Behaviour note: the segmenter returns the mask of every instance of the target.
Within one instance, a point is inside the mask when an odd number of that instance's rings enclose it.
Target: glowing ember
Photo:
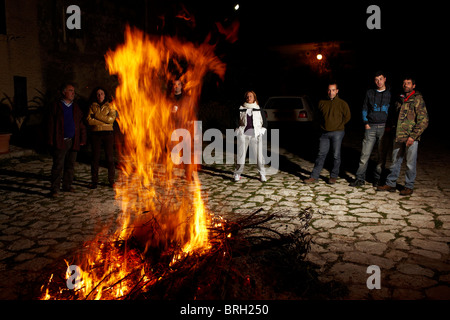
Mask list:
[[[115,188],[116,198],[121,204],[121,214],[117,222],[118,227],[111,238],[115,241],[97,239],[89,244],[87,253],[78,264],[82,270],[76,292],[78,299],[119,299],[128,295],[137,287],[144,289],[159,281],[169,271],[148,265],[148,261],[158,262],[167,259],[173,263],[184,256],[193,252],[200,253],[209,248],[208,230],[211,220],[205,209],[201,195],[200,183],[195,171],[191,185],[174,178],[176,169],[171,158],[171,148],[175,142],[171,142],[172,132],[178,128],[190,129],[196,117],[196,109],[201,91],[203,79],[207,71],[212,71],[223,77],[226,67],[214,54],[214,47],[205,43],[197,46],[191,43],[184,43],[169,37],[153,39],[136,29],[126,28],[125,44],[106,54],[105,58],[110,74],[118,74],[119,84],[113,104],[118,112],[118,124],[124,136],[124,143],[120,149],[121,165],[120,176]],[[173,103],[167,93],[167,85],[178,76],[184,84],[184,97],[183,107],[177,114],[178,118],[175,125],[172,111]],[[50,296],[47,288],[43,299],[63,298]],[[73,275],[67,273],[66,279],[72,282]]]

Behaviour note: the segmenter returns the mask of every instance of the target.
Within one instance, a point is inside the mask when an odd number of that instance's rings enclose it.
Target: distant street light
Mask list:
[[[320,60],[319,61],[323,59],[323,58],[322,54],[317,54],[316,58],[318,59],[316,60]]]
[[[240,7],[239,4],[236,4],[234,8],[236,12],[238,10],[239,10]]]

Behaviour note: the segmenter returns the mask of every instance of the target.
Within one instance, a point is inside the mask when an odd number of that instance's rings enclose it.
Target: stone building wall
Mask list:
[[[31,99],[36,93],[35,89],[45,91],[46,89],[43,79],[39,35],[37,8],[38,0],[4,0],[5,10],[6,26],[6,34],[0,34],[0,94],[2,99],[5,94],[12,98],[14,95],[14,76],[26,77],[28,99]]]

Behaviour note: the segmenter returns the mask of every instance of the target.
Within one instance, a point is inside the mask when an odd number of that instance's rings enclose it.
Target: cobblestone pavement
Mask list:
[[[318,265],[321,281],[335,280],[347,285],[350,294],[342,299],[450,299],[450,261],[449,257],[450,231],[450,170],[446,167],[450,160],[450,149],[430,140],[420,145],[416,187],[412,196],[403,197],[397,193],[379,193],[369,184],[359,188],[348,187],[348,179],[339,178],[335,185],[328,185],[325,179],[314,185],[306,185],[302,181],[312,171],[313,163],[310,157],[300,157],[297,152],[280,149],[281,167],[277,174],[269,175],[266,183],[260,182],[254,165],[247,165],[242,180],[236,183],[232,180],[232,165],[204,166],[199,174],[207,205],[213,213],[231,219],[262,208],[268,212],[283,212],[283,218],[272,222],[272,227],[287,234],[298,225],[298,212],[311,207],[314,215],[309,230],[312,236],[312,248],[306,259]],[[103,226],[115,220],[121,208],[114,198],[114,190],[106,185],[106,168],[100,168],[100,180],[105,183],[95,190],[87,189],[90,178],[90,166],[84,163],[77,163],[74,193],[64,193],[57,199],[48,198],[51,158],[44,156],[23,156],[0,160],[0,299],[24,299],[39,298],[39,288],[36,283],[44,284],[52,266],[63,261],[85,241],[93,238]],[[365,282],[371,275],[366,272],[370,264],[379,266],[381,273],[381,289],[369,290]],[[347,152],[358,160],[359,151],[350,147]],[[325,168],[321,175],[328,178],[328,172]],[[355,177],[351,172],[346,172],[348,178]],[[403,171],[399,183],[404,182]]]

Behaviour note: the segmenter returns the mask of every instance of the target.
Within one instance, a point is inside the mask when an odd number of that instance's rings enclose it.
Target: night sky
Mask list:
[[[441,6],[429,1],[424,2],[376,1],[290,1],[283,0],[270,1],[217,1],[212,8],[211,3],[200,1],[184,1],[185,6],[196,18],[197,24],[195,32],[200,38],[207,34],[213,27],[215,21],[226,23],[236,20],[240,22],[239,38],[223,55],[231,74],[234,66],[246,74],[248,81],[241,85],[251,87],[268,96],[277,93],[275,88],[270,88],[270,71],[277,67],[276,62],[266,55],[266,49],[274,46],[314,42],[341,41],[347,42],[355,52],[354,67],[357,72],[331,75],[340,81],[344,90],[353,107],[358,110],[366,89],[372,85],[373,73],[381,69],[388,74],[388,84],[395,93],[401,93],[401,78],[405,74],[411,74],[416,77],[418,90],[423,93],[428,107],[432,125],[435,120],[438,125],[431,129],[436,129],[444,114],[449,114],[446,110],[439,110],[444,89],[444,70],[448,69],[444,39],[442,35],[447,30],[445,13]],[[366,11],[370,4],[377,4],[381,10],[381,30],[369,30],[365,24],[370,15]],[[302,83],[310,83],[310,79],[300,79],[311,75],[298,74],[298,79],[285,78],[289,82],[298,81],[297,91],[302,93]],[[235,12],[233,8],[237,2],[241,7]],[[166,10],[172,6],[166,4],[159,9]],[[253,78],[248,74],[255,74]]]
[[[336,75],[347,91],[352,93],[348,98],[355,106],[368,86],[372,85],[373,73],[378,70],[384,70],[388,75],[388,84],[394,93],[401,92],[401,78],[406,74],[411,74],[416,77],[417,85],[416,89],[423,93],[429,110],[431,120],[429,129],[436,131],[449,113],[442,105],[442,95],[445,90],[444,70],[448,70],[448,62],[446,54],[444,35],[449,29],[446,23],[445,11],[437,2],[429,1],[417,2],[389,1],[296,1],[276,0],[278,1],[241,1],[237,16],[241,26],[239,36],[240,45],[247,50],[257,49],[263,51],[268,47],[279,45],[328,41],[346,41],[355,52],[354,66],[357,72],[344,75]],[[366,11],[370,4],[377,4],[381,10],[381,30],[369,30],[365,24],[370,15]],[[264,60],[254,64],[256,69],[267,67],[268,62]],[[353,107],[359,110],[360,104]]]
[[[342,68],[339,61],[335,61],[334,70],[329,76],[337,80],[341,87],[340,96],[348,101],[353,111],[359,112],[365,92],[373,83],[373,74],[380,69],[388,74],[387,84],[395,95],[401,92],[402,77],[408,73],[416,77],[417,85],[416,89],[424,95],[430,117],[429,131],[441,130],[446,123],[446,118],[450,113],[442,104],[442,97],[445,90],[445,73],[448,68],[445,34],[448,29],[446,13],[441,3],[431,1],[417,2],[393,1],[302,1],[282,0],[260,1],[253,0],[183,1],[168,0],[164,1],[148,1],[146,22],[129,21],[150,34],[175,36],[199,43],[211,34],[210,42],[217,45],[217,54],[227,65],[226,80],[224,86],[225,94],[238,100],[246,90],[255,90],[263,102],[270,96],[284,94],[294,95],[305,94],[310,95],[316,101],[326,94],[326,79],[285,65],[282,57],[274,55],[270,48],[283,45],[317,42],[344,41],[353,52],[352,71]],[[221,38],[216,26],[218,22],[227,27],[235,21],[239,23],[238,41],[230,43]],[[369,30],[365,24],[370,15],[365,11],[373,3],[381,8],[381,30]],[[136,6],[138,20],[144,16],[142,2],[132,2],[129,6]],[[277,87],[283,81],[283,90]],[[239,11],[233,8],[239,3]]]

